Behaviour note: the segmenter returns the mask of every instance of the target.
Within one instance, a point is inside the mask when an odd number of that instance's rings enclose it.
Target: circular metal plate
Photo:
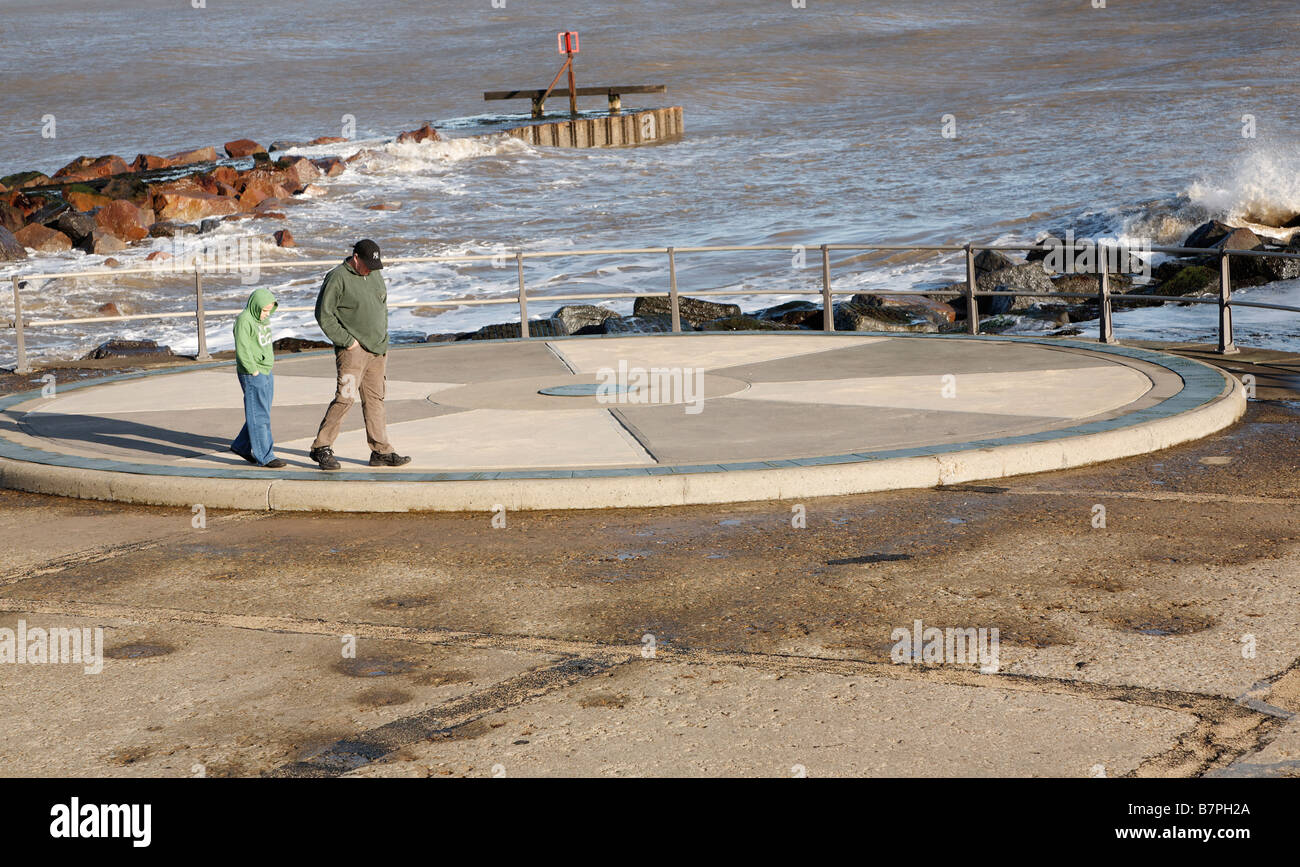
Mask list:
[[[568,396],[572,397],[581,396],[587,397],[602,394],[617,394],[632,391],[628,385],[619,384],[583,383],[544,387],[538,390],[538,394],[553,396]]]

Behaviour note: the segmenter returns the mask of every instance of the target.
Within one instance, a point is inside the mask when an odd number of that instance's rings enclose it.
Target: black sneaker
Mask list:
[[[286,467],[287,463],[283,460],[278,458],[274,458],[261,466],[265,468],[278,469]]]
[[[394,467],[405,465],[411,461],[410,456],[400,456],[394,452],[385,454],[372,451],[369,461],[369,465],[373,467],[385,466]]]
[[[258,465],[258,462],[251,453],[242,452],[235,449],[233,445],[232,445],[229,450],[251,464]]]
[[[317,463],[322,470],[336,470],[341,468],[340,463],[335,459],[332,448],[328,447],[314,448],[309,451],[309,458]]]

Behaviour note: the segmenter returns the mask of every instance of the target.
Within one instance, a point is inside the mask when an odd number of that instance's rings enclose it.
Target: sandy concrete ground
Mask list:
[[[955,488],[713,507],[508,515],[504,529],[483,514],[333,515],[209,512],[200,528],[189,510],[118,506],[0,491],[0,626],[103,626],[110,655],[99,675],[76,666],[0,664],[0,773],[48,775],[831,775],[1300,776],[1300,405],[1282,383],[1262,393],[1240,425],[1189,446],[1097,467]],[[1002,641],[996,674],[969,664],[891,664],[892,632],[918,620],[935,627],[997,627]],[[806,512],[806,528],[791,526],[797,505]]]

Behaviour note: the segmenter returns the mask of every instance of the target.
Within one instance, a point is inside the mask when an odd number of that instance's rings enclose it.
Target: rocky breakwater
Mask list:
[[[226,144],[223,159],[212,146],[165,156],[141,154],[130,164],[119,156],[81,157],[49,176],[29,170],[0,178],[0,260],[26,259],[28,249],[43,252],[61,252],[76,249],[105,256],[162,237],[200,233],[211,229],[224,219],[283,218],[280,208],[288,206],[330,167],[302,157],[285,157],[272,162],[265,149],[246,139]]]
[[[266,148],[247,138],[225,143],[222,154],[214,147],[204,147],[163,156],[141,153],[130,163],[118,155],[82,156],[50,175],[32,169],[0,177],[0,262],[27,259],[29,250],[55,254],[76,249],[90,254],[107,255],[160,238],[206,233],[224,221],[251,219],[287,219],[283,210],[297,203],[304,192],[320,190],[312,184],[320,178],[338,176],[346,167],[340,156],[313,157],[283,156],[273,161]],[[439,133],[428,125],[396,136],[398,142],[440,141]],[[293,246],[292,234],[282,230],[271,235],[277,245]],[[342,138],[322,137],[304,144],[315,145],[346,142]],[[272,150],[284,150],[299,143],[275,142]]]

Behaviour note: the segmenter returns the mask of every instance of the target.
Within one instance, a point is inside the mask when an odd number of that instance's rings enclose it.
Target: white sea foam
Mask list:
[[[1189,187],[1187,194],[1192,203],[1199,205],[1214,216],[1227,222],[1247,222],[1265,227],[1275,227],[1300,214],[1300,148],[1294,146],[1261,145],[1234,163],[1226,174],[1198,180]]]

